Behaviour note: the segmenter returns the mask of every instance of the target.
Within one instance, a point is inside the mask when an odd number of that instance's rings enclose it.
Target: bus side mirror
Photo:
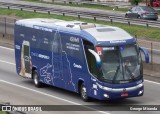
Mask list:
[[[140,49],[140,51],[142,51],[145,57],[145,62],[148,63],[149,63],[149,54],[147,50],[143,48],[139,47]]]
[[[101,67],[101,58],[100,57],[94,50],[88,49],[89,52],[93,54],[96,60],[96,65],[97,67]]]

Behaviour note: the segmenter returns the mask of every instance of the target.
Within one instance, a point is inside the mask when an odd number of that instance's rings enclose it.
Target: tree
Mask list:
[[[150,0],[150,4],[153,8],[153,0]]]
[[[138,5],[139,1],[137,0],[135,0],[135,5]]]
[[[139,1],[140,0],[131,0],[131,4],[134,5],[138,5]]]

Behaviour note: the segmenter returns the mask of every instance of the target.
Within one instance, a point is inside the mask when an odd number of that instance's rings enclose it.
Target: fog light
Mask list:
[[[140,95],[144,92],[143,91],[144,90],[139,91],[138,95]]]
[[[109,98],[109,95],[108,94],[104,94],[104,97]]]

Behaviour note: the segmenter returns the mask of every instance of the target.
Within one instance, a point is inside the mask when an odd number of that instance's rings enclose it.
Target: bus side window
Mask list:
[[[93,44],[89,42],[84,40],[83,42],[86,56],[88,67],[90,72],[93,76],[98,77],[96,67],[96,62],[95,57],[87,50],[90,49],[94,50],[94,45]]]

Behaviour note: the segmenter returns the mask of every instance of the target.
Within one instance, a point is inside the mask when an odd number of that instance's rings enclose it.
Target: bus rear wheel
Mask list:
[[[82,84],[80,89],[80,93],[81,97],[83,100],[83,101],[88,102],[89,100],[89,96],[88,98],[86,88],[84,84]]]
[[[39,88],[40,86],[41,88],[41,82],[40,84],[39,79],[37,70],[34,70],[33,73],[33,77],[34,85]]]

